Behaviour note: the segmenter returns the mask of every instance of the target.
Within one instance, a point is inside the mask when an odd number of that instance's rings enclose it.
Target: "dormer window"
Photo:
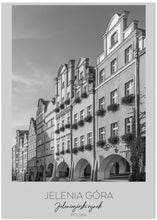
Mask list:
[[[111,37],[111,49],[118,41],[118,36],[117,32],[114,32]]]

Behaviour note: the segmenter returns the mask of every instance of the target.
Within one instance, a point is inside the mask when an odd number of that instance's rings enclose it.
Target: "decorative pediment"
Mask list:
[[[77,64],[76,68],[78,68],[78,67],[82,65],[80,64],[83,64],[86,60],[86,59],[90,60],[87,58],[80,58]]]
[[[112,18],[110,20],[107,26],[106,33],[110,31],[118,22],[120,17],[120,15],[116,13],[117,14],[114,14]]]
[[[60,75],[63,75],[61,74],[68,70],[67,68],[67,64],[61,64],[60,68],[59,66],[58,74],[58,78]]]

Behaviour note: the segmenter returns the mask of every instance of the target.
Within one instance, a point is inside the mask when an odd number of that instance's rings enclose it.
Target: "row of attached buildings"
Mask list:
[[[96,66],[91,66],[89,58],[80,58],[78,62],[72,59],[67,63],[60,66],[58,73],[55,79],[55,94],[51,101],[39,99],[37,107],[36,118],[31,118],[28,131],[18,130],[16,134],[16,143],[12,148],[12,173],[13,179],[24,181],[69,181],[77,181],[115,179],[127,179],[132,167],[131,152],[129,144],[136,136],[141,134],[145,137],[145,117],[140,117],[140,115],[145,115],[145,59],[146,52],[145,45],[145,30],[138,28],[138,21],[134,20],[128,26],[127,21],[129,12],[125,11],[121,14],[115,14],[110,20],[103,36],[103,51],[97,58]],[[146,165],[142,163],[142,169]]]

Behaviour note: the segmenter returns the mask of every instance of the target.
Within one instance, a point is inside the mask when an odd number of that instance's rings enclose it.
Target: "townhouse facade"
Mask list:
[[[125,139],[137,135],[133,132],[138,130],[136,122],[139,116],[137,112],[139,108],[144,112],[145,106],[145,102],[143,98],[145,95],[145,31],[138,28],[138,22],[134,20],[131,24],[127,25],[128,12],[127,11],[120,14],[115,14],[110,21],[103,36],[104,45],[103,52],[97,59],[96,72],[96,109],[96,137],[97,149],[98,179],[114,178],[117,176],[124,178],[131,172],[131,164],[130,155],[131,157],[127,143],[126,144]],[[137,97],[140,93],[140,97],[137,101]],[[143,99],[143,103],[140,104],[141,99]]]
[[[16,143],[14,146],[13,144],[12,151],[12,180],[16,180],[17,179],[18,167],[18,149]]]
[[[29,125],[28,143],[28,180],[31,181],[35,181],[37,177],[36,159],[36,154],[37,150],[36,145],[36,121],[33,117],[32,119],[31,117]]]
[[[45,181],[46,179],[46,157],[45,140],[45,114],[49,101],[46,101],[42,99],[39,99],[38,102],[37,110],[36,115],[36,124],[37,134],[36,138],[37,156],[37,180],[40,181]]]
[[[23,170],[24,180],[25,182],[28,175],[27,170],[28,172],[28,132],[24,134],[23,149]]]
[[[16,159],[16,163],[18,168],[17,172],[16,176],[17,174],[16,179],[18,179],[20,181],[24,181],[24,172],[25,174],[24,170],[25,171],[24,167],[25,169],[24,161],[25,163],[24,156],[24,139],[25,135],[28,135],[28,130],[17,130],[16,133],[16,145],[17,149],[16,151],[18,159]]]
[[[55,99],[54,99],[48,103],[47,108],[45,112],[45,152],[46,150],[45,154],[46,160],[45,159],[46,173],[46,181],[48,181],[51,177],[53,175],[54,165],[54,150],[56,143],[55,126],[55,111],[54,113],[55,105]]]
[[[55,157],[56,161],[54,177],[55,176],[58,178],[63,178],[68,179],[71,174],[70,175],[71,171],[70,169],[72,166],[72,153],[71,155],[72,147],[72,130],[71,126],[72,118],[72,107],[71,105],[74,94],[73,88],[75,71],[75,60],[69,60],[68,64],[62,64],[59,69],[58,74],[55,80],[56,80],[55,98],[56,102],[56,106],[55,110],[56,114],[56,127],[55,132],[56,136]]]

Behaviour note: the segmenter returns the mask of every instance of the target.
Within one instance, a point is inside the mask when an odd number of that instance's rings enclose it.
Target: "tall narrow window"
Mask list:
[[[117,89],[111,92],[111,104],[117,104],[118,102],[118,94]]]
[[[84,135],[80,136],[80,146],[83,146],[84,144]]]
[[[118,36],[117,32],[114,32],[111,37],[111,49],[118,41]]]
[[[111,75],[115,73],[117,70],[117,59],[115,58],[111,63]]]
[[[133,80],[131,80],[125,84],[125,96],[126,96],[130,95],[134,93],[134,89]]]
[[[99,107],[100,111],[102,109],[104,109],[104,102],[105,98],[103,97],[99,99]]]
[[[116,122],[114,123],[112,123],[111,126],[111,136],[113,137],[118,136],[118,123]]]
[[[80,120],[83,120],[84,118],[84,109],[80,111]]]
[[[88,105],[90,106],[87,106],[87,116],[92,115],[92,105]]]
[[[87,134],[87,144],[92,144],[92,132],[91,132]]]
[[[99,128],[99,140],[105,140],[105,127],[101,127],[103,128]]]
[[[99,73],[99,83],[102,83],[103,82],[105,78],[105,73],[103,68]]]
[[[70,115],[68,115],[67,118],[67,124],[70,124]]]
[[[125,51],[125,63],[127,63],[131,61],[132,59],[132,46],[129,46]]]
[[[125,132],[126,134],[131,133],[132,133],[133,123],[133,118],[131,117],[127,118],[125,120]]]
[[[77,148],[78,142],[77,138],[74,138],[74,148]]]
[[[74,113],[74,123],[77,123],[77,114],[78,116],[77,112],[75,115]]]

